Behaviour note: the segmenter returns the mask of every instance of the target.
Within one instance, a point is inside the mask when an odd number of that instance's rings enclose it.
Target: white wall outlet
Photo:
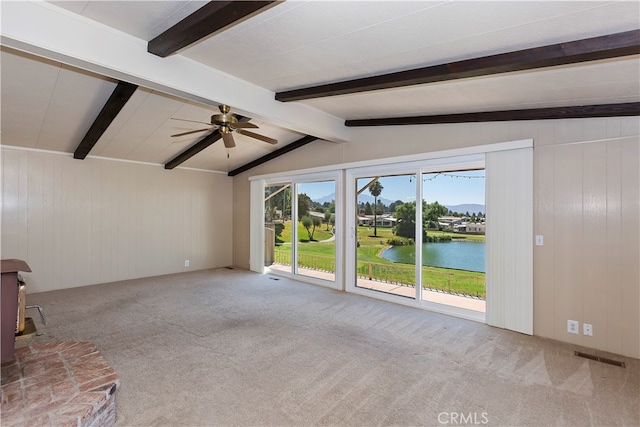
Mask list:
[[[591,324],[586,324],[585,322],[583,325],[583,335],[586,336],[593,336],[593,328]]]
[[[536,246],[543,246],[544,242],[543,235],[536,235],[535,238],[535,242]]]
[[[568,320],[567,323],[567,332],[573,334],[579,334],[579,322],[574,320]]]
[[[187,267],[189,267],[190,263],[190,262],[189,260],[185,260],[184,262],[184,266]]]

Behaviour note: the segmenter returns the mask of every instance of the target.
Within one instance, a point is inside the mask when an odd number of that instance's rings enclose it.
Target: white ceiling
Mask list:
[[[298,139],[313,127],[320,138],[327,122],[327,135],[337,133],[329,128],[335,120],[486,111],[640,101],[640,58],[636,56],[544,69],[286,103],[273,100],[273,92],[449,62],[631,30],[640,28],[640,2],[522,1],[294,1],[290,0],[196,43],[165,59],[147,53],[145,43],[205,4],[200,1],[77,1],[30,5],[28,11],[46,9],[48,20],[69,19],[88,28],[86,35],[73,33],[68,51],[34,43],[3,29],[21,19],[17,7],[2,1],[3,46],[1,52],[2,144],[73,153],[120,79],[142,84],[94,147],[90,155],[164,164],[203,137],[206,133],[171,139],[170,134],[200,128],[199,124],[170,120],[175,117],[208,122],[218,103],[232,103],[235,111],[253,118],[259,132],[280,141],[276,147],[235,133],[237,147],[227,151],[219,141],[181,165],[224,172],[234,169]],[[116,64],[119,52],[108,51],[112,44],[101,44],[88,32],[99,30],[146,49],[127,56],[126,67]],[[43,39],[55,39],[65,27],[53,21],[50,30],[37,25]],[[195,94],[188,85],[199,80],[199,72],[212,74],[203,91]],[[138,60],[153,62],[146,75],[133,72]],[[166,69],[173,73],[174,83],[166,86],[157,75]],[[93,55],[70,55],[91,47]],[[104,61],[95,59],[104,53]]]

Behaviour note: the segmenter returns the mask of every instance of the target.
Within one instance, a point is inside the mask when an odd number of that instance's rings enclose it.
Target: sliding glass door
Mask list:
[[[485,313],[486,279],[485,257],[485,170],[480,170],[448,170],[422,174],[422,184],[423,226],[424,234],[422,248],[422,273],[421,300],[457,307]]]
[[[416,187],[414,175],[382,175],[360,177],[356,179],[356,199],[351,201],[356,206],[356,249],[356,287],[409,298],[415,298],[416,292],[415,262],[416,258],[415,249],[415,203]]]
[[[271,273],[283,273],[305,278],[306,281],[338,287],[337,281],[338,273],[342,268],[336,261],[340,248],[339,243],[341,239],[337,232],[341,224],[340,206],[336,202],[341,191],[337,183],[340,179],[340,174],[330,174],[293,177],[288,181],[264,182],[264,265]]]
[[[323,280],[335,281],[336,262],[335,227],[335,181],[317,181],[297,184],[297,237],[294,246],[296,253],[296,274]]]
[[[349,223],[347,288],[399,302],[421,305],[444,312],[454,311],[467,313],[470,318],[483,318],[485,310],[485,270],[484,242],[485,228],[484,189],[484,159],[476,157],[471,161],[434,164],[416,162],[348,170],[347,217]]]

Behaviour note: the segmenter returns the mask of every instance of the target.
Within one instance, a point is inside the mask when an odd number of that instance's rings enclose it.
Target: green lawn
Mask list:
[[[327,225],[323,223],[320,227],[316,227],[313,236],[315,241],[320,241],[328,239],[332,237],[331,230],[331,225],[329,225],[329,229],[327,232]],[[275,237],[282,243],[290,243],[292,238],[292,232],[291,221],[286,221],[280,235]],[[297,230],[298,234],[298,239],[301,241],[308,241],[309,237],[306,229],[301,222],[297,222],[298,228]]]
[[[395,263],[379,256],[382,250],[387,247],[387,239],[394,236],[390,228],[378,228],[376,237],[373,228],[358,227],[357,234],[359,245],[357,249],[358,276],[393,283],[415,286],[415,267],[409,264]],[[485,298],[485,273],[434,267],[423,267],[423,287],[482,298]],[[335,241],[321,242],[331,237],[331,233],[326,230],[326,224],[316,229],[313,242],[309,242],[306,229],[298,222],[298,234],[300,238],[298,257],[300,266],[327,271],[335,271]],[[287,222],[279,237],[286,243],[276,246],[276,261],[285,264],[291,264],[291,223]],[[436,236],[450,236],[454,238],[466,238],[470,240],[484,240],[484,236],[466,235],[429,230],[428,234]]]

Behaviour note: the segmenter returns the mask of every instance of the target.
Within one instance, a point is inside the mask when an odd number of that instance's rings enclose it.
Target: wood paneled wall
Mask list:
[[[544,246],[534,248],[535,273],[534,304],[537,308],[534,325],[534,334],[640,358],[640,142],[635,138],[554,146],[537,147],[535,158],[536,198],[535,233],[544,235]],[[580,321],[580,335],[574,335],[567,333],[567,319]],[[593,337],[583,336],[583,323],[593,324]]]
[[[2,258],[17,258],[26,260],[33,272],[25,275],[30,293],[194,270],[232,265],[232,179],[220,174],[180,169],[168,171],[159,166],[95,159],[75,160],[69,155],[24,150],[2,147]],[[190,267],[184,267],[184,260],[190,260]]]

